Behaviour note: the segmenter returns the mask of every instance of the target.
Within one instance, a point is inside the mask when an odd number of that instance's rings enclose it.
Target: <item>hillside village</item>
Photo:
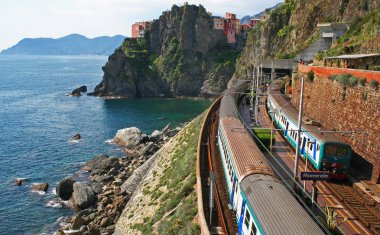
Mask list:
[[[224,18],[219,16],[211,16],[213,20],[213,28],[217,30],[222,30],[227,39],[227,42],[231,44],[236,43],[236,36],[245,33],[255,27],[261,22],[265,22],[269,17],[267,14],[263,14],[260,18],[253,18],[247,23],[241,24],[240,19],[236,18],[236,14],[231,13],[227,12]],[[131,38],[140,38],[144,36],[146,30],[150,29],[151,21],[143,21],[141,22],[137,22],[132,25],[131,34]]]

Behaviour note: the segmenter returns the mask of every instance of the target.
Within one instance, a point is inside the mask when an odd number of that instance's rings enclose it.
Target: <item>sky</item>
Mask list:
[[[170,10],[173,4],[182,5],[187,1],[157,0],[150,1],[146,0],[0,0],[0,51],[7,48],[11,47],[24,38],[50,37],[57,38],[74,33],[78,33],[91,38],[99,36],[109,36],[118,35],[131,36],[131,25],[135,22],[157,19],[163,11]],[[223,16],[227,12],[235,13],[238,19],[246,15],[253,15],[277,4],[280,0],[207,0],[201,1],[195,0],[193,1],[189,0],[188,4],[203,5],[209,13],[210,12],[214,15]]]

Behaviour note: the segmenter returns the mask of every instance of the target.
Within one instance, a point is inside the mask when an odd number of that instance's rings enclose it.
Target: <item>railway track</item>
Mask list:
[[[333,182],[326,182],[325,184],[330,191],[339,198],[346,208],[350,210],[373,234],[380,235],[380,216],[379,212],[375,208],[376,203],[370,201],[356,190],[352,185],[346,182],[341,183]]]

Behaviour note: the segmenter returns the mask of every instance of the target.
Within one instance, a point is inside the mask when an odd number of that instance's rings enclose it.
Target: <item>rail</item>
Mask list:
[[[198,223],[200,227],[201,233],[203,235],[209,235],[210,233],[206,218],[204,209],[204,205],[202,185],[207,185],[207,182],[202,182],[201,171],[202,163],[206,159],[203,159],[204,151],[207,144],[206,139],[207,141],[207,134],[204,130],[209,127],[212,115],[219,106],[221,98],[220,96],[210,107],[206,114],[204,121],[202,125],[198,142],[197,158],[196,167],[197,189],[197,194],[198,216]]]

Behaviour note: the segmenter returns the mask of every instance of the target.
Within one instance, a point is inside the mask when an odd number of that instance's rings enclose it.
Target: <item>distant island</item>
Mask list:
[[[96,37],[91,39],[79,34],[71,34],[57,39],[49,38],[27,38],[23,39],[15,45],[7,49],[2,51],[0,54],[4,54],[13,55],[17,54],[28,55],[109,55],[113,53],[122,43],[126,36],[118,35],[112,37],[106,36]]]

